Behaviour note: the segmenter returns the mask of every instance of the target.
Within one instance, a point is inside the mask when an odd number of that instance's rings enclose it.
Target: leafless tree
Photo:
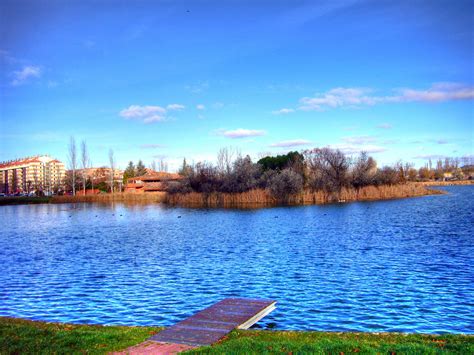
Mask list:
[[[217,156],[217,169],[218,173],[222,175],[229,172],[231,168],[231,165],[233,156],[233,152],[231,148],[230,147],[227,147],[219,149]]]
[[[348,177],[349,161],[346,157],[340,150],[335,149],[327,148],[317,148],[303,153],[308,167],[308,175],[309,184],[313,189],[320,190],[325,190],[331,192],[336,192],[340,191],[342,187],[346,185],[348,181]]]
[[[109,149],[109,154],[110,172],[110,183],[112,195],[114,192],[114,176],[115,164],[114,153],[112,149]]]
[[[269,188],[272,195],[279,200],[283,202],[287,202],[290,196],[298,193],[302,191],[303,185],[303,179],[301,175],[288,168],[283,170],[279,173],[274,175],[271,179],[269,183]]]
[[[154,159],[150,165],[151,170],[156,171],[158,170],[156,170],[157,168],[156,162]]]
[[[90,163],[89,160],[89,156],[87,148],[86,142],[84,139],[81,143],[81,156],[82,174],[83,190],[84,196],[86,195],[86,191],[87,173],[87,167],[88,169]]]
[[[352,180],[352,185],[356,188],[360,188],[369,185],[373,182],[373,178],[377,170],[377,166],[375,161],[372,157],[368,156],[366,152],[361,152],[360,156],[358,157],[353,166],[351,174]]]
[[[158,168],[160,172],[167,172],[168,170],[168,166],[167,162],[166,162],[161,158],[158,165]]]
[[[68,158],[69,162],[69,167],[72,173],[71,178],[72,190],[73,196],[75,196],[76,190],[76,179],[77,159],[77,155],[76,144],[75,140],[73,136],[70,137],[69,150]]]

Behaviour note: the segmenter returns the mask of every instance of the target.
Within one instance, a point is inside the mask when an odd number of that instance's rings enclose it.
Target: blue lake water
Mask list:
[[[87,204],[8,206],[0,207],[1,222],[0,249],[0,315],[61,322],[138,325],[170,325],[223,298],[233,296],[270,298],[278,301],[277,310],[258,324],[263,328],[336,331],[390,331],[436,333],[474,333],[474,186],[444,187],[450,194],[398,200],[316,206],[286,207],[245,210],[167,208],[159,205],[142,205],[136,206]]]

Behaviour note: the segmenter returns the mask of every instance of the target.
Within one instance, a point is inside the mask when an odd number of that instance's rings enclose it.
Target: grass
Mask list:
[[[102,354],[123,349],[142,342],[163,328],[153,327],[135,327],[113,326],[80,325],[40,322],[11,318],[0,317],[0,354],[95,354]]]
[[[210,347],[204,347],[188,352],[190,354],[204,353],[209,354],[225,353],[238,354],[285,354],[300,353],[323,354],[351,354],[355,353],[366,354],[474,354],[474,336],[462,335],[432,335],[389,333],[339,333],[317,332],[271,331],[235,331],[218,344]]]
[[[430,335],[387,333],[378,334],[372,333],[336,333],[314,332],[264,331],[248,330],[250,331],[234,331],[220,342],[212,346],[200,348],[187,353],[193,354],[208,353],[256,354],[279,354],[302,353],[325,354],[348,354],[352,353],[371,354],[474,354],[474,336],[462,335]],[[101,354],[124,349],[142,342],[163,328],[156,327],[138,327],[77,325],[40,322],[0,317],[0,354],[34,353],[39,354]]]

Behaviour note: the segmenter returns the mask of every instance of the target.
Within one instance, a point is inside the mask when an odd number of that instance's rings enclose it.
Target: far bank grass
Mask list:
[[[286,331],[249,331],[233,331],[223,340],[214,346],[199,348],[188,353],[267,354],[308,353],[319,354],[348,354],[352,353],[371,354],[474,354],[474,336],[462,335],[430,335],[385,333],[381,334],[367,333],[290,332]],[[27,321],[27,320],[0,317],[0,354],[85,354],[105,354],[113,351],[122,350],[146,340],[162,328],[156,327],[132,327],[110,326],[78,325]]]

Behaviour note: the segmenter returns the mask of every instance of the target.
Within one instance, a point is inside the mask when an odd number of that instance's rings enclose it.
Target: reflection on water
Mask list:
[[[277,310],[261,322],[261,326],[282,329],[349,331],[474,332],[473,308],[474,304],[474,243],[472,232],[474,188],[470,186],[446,187],[451,194],[399,200],[317,206],[286,207],[251,210],[219,210],[167,208],[157,204],[86,204],[7,206],[1,207],[2,231],[0,238],[0,315],[66,322],[143,325],[169,325],[225,297],[233,296],[273,298],[279,302]]]

